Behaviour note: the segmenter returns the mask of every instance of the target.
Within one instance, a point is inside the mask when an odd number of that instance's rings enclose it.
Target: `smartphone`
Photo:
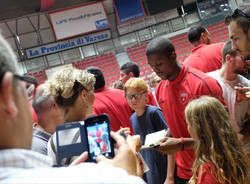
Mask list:
[[[84,151],[88,151],[88,144],[86,138],[87,137],[85,131],[84,121],[79,121],[81,122],[75,122],[67,123],[60,125],[56,127],[56,132],[57,152],[57,162],[58,166],[68,165],[72,157],[81,155]]]
[[[106,114],[101,114],[103,115],[94,116],[90,117],[85,120],[85,134],[87,135],[88,149],[89,157],[89,161],[94,162],[96,162],[96,157],[99,155],[104,155],[105,157],[112,158],[114,157],[114,145],[112,140],[110,136],[110,119],[108,115]]]

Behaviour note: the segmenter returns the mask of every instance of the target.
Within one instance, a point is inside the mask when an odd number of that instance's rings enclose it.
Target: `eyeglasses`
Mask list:
[[[250,22],[250,17],[241,10],[239,9],[235,9],[234,13],[232,15],[233,18],[236,18],[240,16],[247,18]]]
[[[128,100],[132,100],[134,97],[136,100],[141,98],[142,95],[146,93],[147,92],[143,92],[141,93],[130,95],[125,95],[125,96]]]
[[[14,78],[25,82],[27,84],[26,89],[26,90],[28,89],[30,85],[34,85],[34,89],[32,94],[29,94],[27,95],[29,96],[33,95],[31,96],[34,97],[36,93],[36,89],[38,85],[38,83],[36,79],[32,77],[28,76],[23,76],[16,74],[14,74]]]

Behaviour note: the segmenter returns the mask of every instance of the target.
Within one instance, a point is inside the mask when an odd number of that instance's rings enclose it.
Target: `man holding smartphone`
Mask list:
[[[3,183],[120,183],[144,183],[140,178],[132,175],[136,175],[136,157],[133,151],[122,137],[111,132],[111,136],[116,140],[119,152],[114,158],[115,159],[107,160],[101,156],[97,158],[97,162],[106,161],[106,163],[100,163],[96,164],[92,163],[84,163],[73,167],[53,168],[51,166],[51,161],[48,157],[30,150],[32,139],[32,126],[33,122],[31,113],[29,109],[29,102],[26,95],[24,82],[31,82],[25,80],[25,78],[17,74],[17,62],[15,56],[8,43],[7,43],[0,34],[0,108],[0,167],[0,181]],[[81,159],[73,163],[77,164],[81,161]]]
[[[220,84],[222,88],[223,92],[223,96],[226,104],[229,110],[230,116],[232,120],[233,126],[235,130],[238,134],[241,139],[243,147],[246,152],[250,157],[250,142],[249,129],[248,132],[246,128],[249,124],[250,110],[250,102],[244,96],[244,91],[241,85],[250,87],[250,81],[239,74],[246,74],[248,71],[248,65],[246,61],[244,61],[243,57],[238,50],[232,50],[232,43],[233,42],[229,41],[224,45],[222,53],[223,59],[223,64],[221,69],[207,74],[215,78]]]

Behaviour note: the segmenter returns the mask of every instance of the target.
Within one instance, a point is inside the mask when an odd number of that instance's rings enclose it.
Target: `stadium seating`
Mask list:
[[[143,43],[134,45],[127,48],[127,52],[131,60],[139,65],[141,71],[141,75],[144,79],[148,79],[150,74],[152,73],[152,69],[150,67],[147,63],[147,59],[145,54],[146,48],[146,47],[149,42],[148,41]],[[175,47],[177,55],[177,59],[181,64],[188,57],[191,52],[192,46],[189,42],[187,38],[187,33],[182,33],[184,34],[177,35],[173,37],[169,38],[171,40]],[[222,42],[228,40],[228,30],[226,26],[223,21],[217,23],[206,26],[211,35],[211,39],[213,43],[220,42]]]
[[[47,76],[44,70],[40,70],[42,71],[31,73],[26,74],[30,76],[31,76],[35,78],[37,79],[35,80],[37,80],[39,85],[43,83],[47,80]]]
[[[103,54],[91,57],[72,63],[73,67],[80,69],[85,69],[91,66],[96,66],[103,70],[106,80],[108,87],[113,83],[119,79],[119,67],[117,61],[113,52],[103,53]],[[150,75],[153,71],[147,63],[147,59],[145,53],[147,45],[150,42],[148,41],[144,42],[125,48],[131,61],[136,63],[140,66],[141,75],[146,81]],[[174,45],[176,49],[177,56],[177,60],[181,63],[188,57],[191,51],[192,46],[187,39],[187,33],[182,33],[184,34],[177,35],[170,38]],[[213,43],[225,41],[228,39],[228,30],[226,26],[223,21],[217,23],[206,26],[211,35],[211,39]],[[39,84],[43,83],[47,78],[46,73],[42,70],[28,75],[34,76],[38,80]]]
[[[102,69],[103,72],[108,86],[112,84],[114,82],[119,79],[119,67],[113,52],[108,52],[110,53],[107,53],[92,57],[84,59],[75,63],[72,63],[72,64],[75,68],[82,69],[86,69],[86,68],[91,66],[95,66],[101,69]]]

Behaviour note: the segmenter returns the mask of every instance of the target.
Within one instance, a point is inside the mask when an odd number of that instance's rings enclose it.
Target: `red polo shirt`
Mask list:
[[[30,109],[32,114],[33,119],[33,123],[36,123],[37,121],[37,116],[33,107],[31,103],[30,105]]]
[[[222,91],[221,87],[215,79],[206,75],[202,72],[193,68],[184,65],[181,70],[180,74],[178,76],[174,81],[164,80],[160,82],[156,89],[155,94],[159,104],[162,110],[173,137],[178,138],[183,137],[190,138],[190,137],[184,115],[184,111],[188,102],[203,95],[208,95],[213,96],[219,98],[223,103]],[[181,178],[190,179],[192,175],[192,171],[191,170],[195,156],[193,150],[184,150],[176,153],[177,175]]]
[[[147,105],[157,106],[157,104],[153,95],[153,94],[149,88],[148,90],[148,97],[149,101],[148,101]]]
[[[98,115],[101,114],[105,113],[109,115],[111,122],[111,127],[112,131],[118,131],[121,127],[126,128],[124,127],[129,127],[131,131],[132,132],[133,132],[132,127],[130,120],[130,116],[132,115],[132,110],[129,106],[124,96],[124,92],[122,90],[114,89],[110,89],[106,87],[100,89],[96,92],[95,93],[95,101],[93,107],[94,114]]]
[[[198,179],[198,183],[196,184],[220,184],[220,183],[217,178],[219,176],[212,174],[212,169],[213,171],[214,169],[216,174],[216,169],[215,166],[210,163],[205,163],[200,169],[199,167]]]
[[[204,44],[201,44],[196,47],[192,49],[191,54],[184,62],[185,65],[195,68],[205,73],[220,69],[222,66],[222,51],[224,44],[225,43],[217,43],[208,45]]]

